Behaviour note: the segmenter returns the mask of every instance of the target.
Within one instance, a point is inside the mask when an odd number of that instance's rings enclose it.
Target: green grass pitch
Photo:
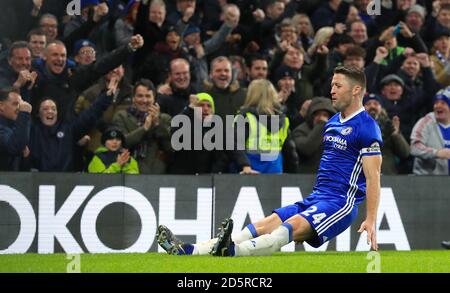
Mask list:
[[[80,272],[152,272],[159,273],[163,272],[176,273],[221,272],[235,273],[310,272],[348,272],[363,273],[367,271],[367,267],[373,259],[369,260],[366,252],[307,252],[285,253],[280,252],[271,256],[255,257],[222,258],[209,256],[173,256],[160,253],[130,254],[80,254]],[[450,251],[380,251],[380,264],[381,272],[409,273],[418,272],[422,273],[450,272]],[[51,254],[47,255],[31,254],[23,254],[19,255],[0,255],[0,272],[54,272],[65,273],[73,260],[68,258],[66,254]]]

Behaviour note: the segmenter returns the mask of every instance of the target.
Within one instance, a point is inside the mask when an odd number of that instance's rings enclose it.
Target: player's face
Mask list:
[[[342,112],[351,105],[352,101],[352,87],[348,79],[342,74],[334,74],[331,85],[331,90],[332,104],[338,111]]]

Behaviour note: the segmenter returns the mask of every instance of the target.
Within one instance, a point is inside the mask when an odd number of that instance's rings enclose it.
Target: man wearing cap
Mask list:
[[[431,85],[428,91],[424,91],[419,93],[407,90],[404,80],[398,75],[394,74],[390,74],[381,79],[380,83],[382,103],[387,112],[389,117],[398,116],[402,122],[400,128],[400,130],[405,138],[409,138],[413,127],[418,117],[419,113],[427,99],[428,95],[432,94],[433,88]]]
[[[390,120],[386,112],[382,107],[382,100],[377,94],[366,94],[363,99],[363,105],[368,113],[378,124],[381,130],[383,141],[382,153],[383,161],[381,170],[384,175],[389,175],[398,174],[396,158],[407,159],[410,153],[410,148],[408,143],[400,131],[400,120],[397,115]]]
[[[293,130],[292,137],[295,143],[297,151],[299,155],[299,173],[317,173],[320,161],[323,151],[322,143],[323,139],[323,130],[325,125],[328,121],[336,112],[332,105],[330,98],[320,97],[313,98],[310,106],[307,112],[306,121],[301,124]]]
[[[411,136],[411,154],[415,157],[413,169],[413,173],[419,175],[450,175],[450,86],[436,93],[434,99],[433,112],[429,113],[418,121],[414,127]]]
[[[87,39],[80,39],[82,40],[78,40],[75,44],[73,53],[74,59],[79,65],[87,65],[92,63],[96,61],[96,47],[94,43]]]
[[[405,22],[412,33],[417,34],[421,33],[425,19],[426,13],[425,8],[420,5],[416,4],[409,9],[405,18]]]
[[[113,17],[106,17],[110,15],[108,5],[106,1],[94,0],[81,0],[81,15],[78,15],[71,19],[65,26],[63,35],[65,39],[77,32],[78,37],[75,40],[82,38],[87,38],[96,44],[96,50],[98,57],[114,49],[115,49],[114,36],[114,32],[110,27],[110,21],[112,22]],[[67,43],[71,50],[72,46]]]
[[[408,10],[405,18],[405,22],[399,22],[400,28],[400,32],[396,35],[397,41],[399,46],[404,48],[408,47],[412,48],[417,52],[427,52],[428,49],[421,35],[423,26],[425,19],[426,14],[425,10],[421,5],[415,4]]]

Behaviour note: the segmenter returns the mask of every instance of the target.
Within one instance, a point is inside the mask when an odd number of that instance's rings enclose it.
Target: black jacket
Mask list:
[[[54,171],[52,172],[64,171],[69,172],[74,171],[74,149],[77,142],[80,139],[94,126],[111,103],[113,97],[103,95],[98,98],[90,108],[83,112],[75,119],[69,122],[61,120],[51,127],[43,125],[40,121],[32,125],[30,142],[31,162],[32,168],[42,171]]]
[[[127,60],[131,53],[127,46],[123,46],[105,55],[100,59],[90,65],[80,66],[73,70],[69,69],[67,65],[64,71],[58,75],[52,74],[46,67],[45,62],[36,63],[34,65],[38,73],[38,77],[32,93],[32,102],[33,110],[36,114],[39,109],[38,105],[40,100],[44,97],[51,97],[57,102],[58,112],[58,120],[66,120],[70,121],[74,116],[74,107],[76,99],[83,91],[96,82],[101,77]]]
[[[191,127],[189,149],[185,149],[174,151],[169,169],[169,174],[203,174],[224,172],[228,172],[228,162],[231,161],[235,162],[240,171],[243,166],[250,166],[248,159],[243,151],[235,151],[207,150],[203,144],[201,150],[194,150],[194,141],[195,139],[203,141],[206,133],[212,129],[212,127],[204,126],[201,127],[202,133],[195,133],[194,120],[197,119],[201,119],[195,117],[193,108],[186,107],[181,114],[186,115],[189,119]],[[181,131],[180,127],[172,127],[172,134]],[[202,123],[202,121],[197,121],[198,123]]]
[[[194,89],[191,86],[184,90],[178,90],[174,89],[172,95],[165,95],[161,94],[157,96],[157,101],[160,106],[160,111],[168,114],[172,117],[176,116],[176,115],[181,113],[189,104],[189,96],[196,93]],[[174,86],[171,87],[174,88]]]

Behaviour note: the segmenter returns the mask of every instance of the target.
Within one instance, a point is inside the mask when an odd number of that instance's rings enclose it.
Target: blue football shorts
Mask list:
[[[284,222],[293,216],[298,214],[307,220],[316,233],[316,237],[306,241],[310,246],[317,248],[327,241],[332,239],[347,229],[356,218],[358,211],[358,206],[355,204],[354,199],[348,198],[347,200],[338,198],[334,199],[320,197],[312,195],[301,201],[297,202],[293,204],[273,210],[280,218]]]

